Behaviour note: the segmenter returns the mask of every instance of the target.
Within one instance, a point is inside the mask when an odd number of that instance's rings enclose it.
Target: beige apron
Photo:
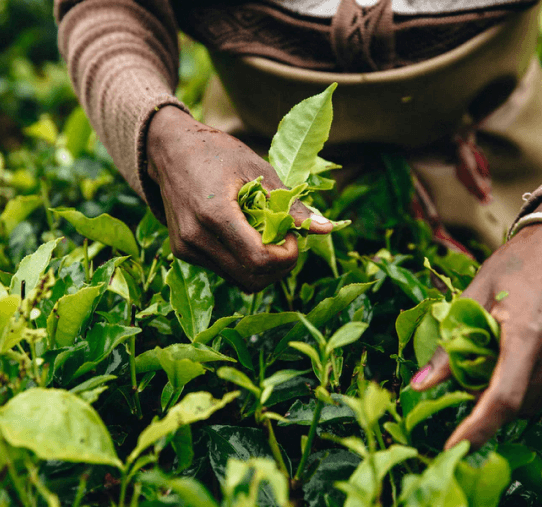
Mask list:
[[[497,248],[503,241],[506,232],[520,209],[523,194],[542,185],[542,75],[536,54],[540,4],[525,11],[510,16],[506,21],[483,32],[455,49],[432,59],[403,68],[362,74],[334,73],[301,69],[258,57],[233,57],[222,54],[211,55],[221,81],[216,80],[208,89],[204,103],[204,122],[242,138],[249,132],[271,139],[281,118],[297,103],[309,96],[320,92],[332,82],[340,83],[334,94],[334,119],[328,146],[356,143],[386,143],[405,149],[412,168],[429,192],[444,223],[471,229],[491,248]],[[456,161],[438,147],[449,144],[456,134],[476,140],[488,160],[491,174],[493,200],[484,205],[456,178]]]

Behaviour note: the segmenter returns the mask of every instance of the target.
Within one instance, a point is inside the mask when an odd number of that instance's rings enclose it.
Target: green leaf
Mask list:
[[[498,444],[497,453],[506,459],[512,471],[520,467],[531,463],[536,458],[536,453],[524,445],[510,443]]]
[[[314,369],[318,372],[322,371],[323,367],[317,350],[308,344],[300,342],[293,341],[289,343],[289,346],[295,349],[308,356],[311,360]]]
[[[401,425],[397,423],[388,421],[383,424],[384,429],[391,435],[395,442],[400,444],[407,445],[408,441],[407,437],[405,434]]]
[[[320,424],[325,423],[343,423],[354,418],[354,413],[349,407],[342,402],[340,395],[331,393],[331,397],[335,404],[333,405],[325,405],[322,410],[321,415],[319,420]],[[296,400],[286,413],[287,422],[283,423],[279,423],[279,426],[295,424],[299,425],[310,426],[312,422],[314,412],[316,408],[316,400],[312,399],[307,403],[303,403],[299,400]]]
[[[318,156],[317,156],[315,160],[310,169],[311,175],[317,175],[323,172],[325,172],[330,170],[339,169],[343,167],[338,164],[328,161]]]
[[[85,361],[76,371],[72,376],[72,380],[94,369],[97,365],[108,357],[115,348],[132,336],[141,333],[141,329],[137,327],[129,327],[116,324],[107,324],[100,321],[91,328],[86,337],[89,348],[85,355]]]
[[[298,314],[299,319],[307,329],[312,336],[320,347],[323,347],[326,343],[326,339],[318,329],[309,321],[308,321],[302,313]]]
[[[326,346],[326,352],[329,356],[334,349],[348,345],[357,341],[368,327],[368,323],[358,322],[349,322],[336,331],[329,340]]]
[[[228,393],[221,399],[215,399],[209,392],[196,392],[187,394],[179,403],[169,410],[168,414],[161,420],[153,422],[141,433],[138,439],[137,445],[128,458],[127,462],[130,464],[148,447],[177,429],[182,426],[206,419],[215,412],[224,407],[239,395],[239,392],[234,392]]]
[[[474,399],[474,396],[462,391],[458,391],[445,394],[441,397],[435,400],[427,400],[421,401],[407,414],[405,421],[405,427],[407,432],[410,433],[416,425],[435,413],[448,407],[457,405],[465,401],[469,401]]]
[[[333,83],[323,92],[307,99],[298,104],[283,118],[273,139],[269,153],[269,160],[285,186],[291,187],[304,183],[310,173],[310,169],[316,162],[317,156],[328,137],[333,116],[331,98],[337,84]]]
[[[223,329],[220,335],[223,339],[233,347],[237,355],[238,359],[242,366],[246,368],[251,371],[254,371],[254,368],[252,360],[246,344],[244,340],[238,332],[234,329]]]
[[[465,495],[455,479],[454,473],[458,463],[467,453],[470,445],[468,441],[462,441],[454,447],[439,454],[421,475],[404,475],[402,492],[399,499],[407,507],[464,507],[468,505]]]
[[[175,258],[166,277],[166,283],[171,289],[170,302],[183,329],[190,340],[194,341],[197,335],[206,330],[210,322],[214,301],[207,273],[202,269]]]
[[[355,283],[342,287],[339,291],[336,296],[324,299],[311,311],[306,316],[307,320],[316,328],[323,326],[326,322],[346,308],[351,302],[370,288],[374,283]],[[301,323],[297,323],[281,340],[275,349],[274,356],[277,357],[287,348],[289,342],[300,339],[305,334],[305,326]]]
[[[0,354],[4,354],[16,345],[22,338],[21,333],[9,333],[14,327],[11,322],[21,303],[20,297],[14,295],[12,296],[6,296],[0,299]]]
[[[60,208],[51,210],[59,216],[64,218],[74,226],[78,233],[94,241],[98,241],[117,250],[127,253],[137,260],[139,256],[139,250],[133,234],[127,225],[115,218],[105,213],[93,218],[88,218],[81,213],[73,209],[62,209]]]
[[[191,427],[188,425],[180,427],[175,433],[171,441],[171,444],[177,456],[178,461],[177,468],[179,472],[188,468],[192,464],[194,456]]]
[[[403,350],[409,342],[425,314],[426,314],[434,302],[439,301],[435,299],[426,299],[414,307],[400,313],[396,320],[395,327],[399,341],[399,355],[401,355]],[[426,363],[420,363],[418,355],[416,355],[420,366]],[[425,353],[425,346],[422,353]]]
[[[262,482],[266,482],[272,492],[278,506],[285,507],[289,505],[289,493],[288,480],[285,476],[278,468],[276,463],[273,459],[265,458],[252,458],[247,461],[231,458],[227,463],[224,490],[225,495],[230,501],[234,499],[236,495],[236,488],[246,479],[247,475],[251,475],[249,490],[253,490],[258,491]],[[254,498],[254,503],[258,500]]]
[[[11,234],[17,225],[23,221],[37,208],[43,203],[41,197],[36,195],[24,196],[19,195],[8,201],[3,211],[0,215],[0,234],[6,238]]]
[[[364,459],[358,466],[348,481],[349,485],[359,494],[352,494],[352,489],[348,488],[342,489],[343,483],[339,483],[335,486],[343,490],[348,495],[344,505],[346,507],[356,507],[360,505],[359,498],[363,498],[362,506],[370,507],[374,505],[376,494],[378,490],[376,486],[380,484],[388,472],[396,465],[408,459],[416,457],[419,453],[414,448],[396,445],[392,445],[388,449],[384,450],[378,451],[372,455],[376,477],[374,476],[372,467],[370,461],[371,458]]]
[[[334,501],[336,506],[343,505],[345,497],[342,492],[334,488],[334,483],[350,477],[359,463],[359,458],[351,452],[341,449],[328,449],[328,450],[312,453],[308,462],[308,469],[312,469],[317,465],[318,467],[315,472],[303,485],[303,489],[305,505],[309,507],[328,507],[330,500]]]
[[[417,279],[411,271],[388,261],[382,258],[380,261],[373,261],[392,281],[395,284],[413,301],[418,304],[428,297],[427,287]]]
[[[63,347],[73,345],[75,339],[78,335],[83,325],[90,315],[93,309],[95,300],[99,297],[101,290],[101,285],[96,287],[86,287],[73,294],[69,294],[62,297],[58,300],[47,320],[47,331],[52,343],[56,343],[57,347]]]
[[[281,325],[288,324],[292,322],[297,322],[299,319],[297,312],[282,312],[280,313],[261,313],[250,315],[245,317],[238,323],[234,329],[238,332],[241,337],[246,339],[254,335],[257,335]]]
[[[63,133],[66,139],[66,148],[70,151],[74,158],[77,158],[86,151],[92,131],[92,128],[82,107],[78,106],[71,113],[65,123]]]
[[[511,478],[511,470],[507,460],[495,452],[491,452],[481,468],[474,468],[464,462],[459,462],[455,474],[459,484],[467,497],[469,507],[497,507],[500,499],[503,493],[508,486]]]
[[[143,218],[138,225],[136,231],[136,237],[137,241],[142,248],[147,249],[159,238],[167,235],[167,228],[160,222],[156,218],[148,207],[147,210]]]
[[[187,383],[195,378],[204,374],[205,370],[201,364],[188,359],[182,359],[176,360],[169,350],[165,349],[160,351],[158,355],[160,364],[166,373],[171,384],[174,389],[178,390],[184,387]]]
[[[341,401],[352,409],[359,423],[365,431],[371,431],[376,422],[390,409],[391,400],[389,392],[374,382],[368,382],[364,392],[360,394],[360,398],[341,395]]]
[[[42,114],[38,121],[29,126],[24,129],[24,133],[28,136],[38,139],[44,140],[51,145],[54,145],[56,143],[58,136],[58,130],[55,123],[48,114]]]
[[[232,323],[240,319],[243,316],[240,314],[236,314],[232,316],[223,317],[214,322],[212,326],[203,331],[199,332],[194,339],[194,343],[199,343],[206,344],[218,335],[228,326]]]
[[[111,465],[122,470],[123,466],[117,456],[110,436],[100,417],[92,407],[77,396],[67,391],[55,389],[32,388],[15,396],[0,410],[0,431],[5,439],[14,447],[23,447],[31,450],[42,460],[56,460]]]
[[[195,479],[187,477],[167,477],[155,469],[151,471],[139,474],[136,479],[144,484],[157,487],[165,491],[170,490],[180,497],[183,507],[219,507],[212,496],[202,484]]]
[[[188,359],[197,363],[203,363],[215,361],[224,361],[235,362],[235,359],[229,357],[213,349],[202,344],[174,344],[164,349],[157,347],[141,354],[136,357],[136,369],[137,373],[141,373],[158,370],[162,368],[160,361],[161,354],[165,351],[174,360],[178,361],[184,359]]]
[[[439,323],[433,316],[429,310],[429,308],[426,314],[422,317],[420,322],[414,333],[414,350],[419,367],[425,366],[429,362],[437,348],[439,343],[440,330]]]
[[[310,370],[301,371],[295,370],[281,370],[264,379],[261,385],[265,388],[270,386],[275,387],[292,379],[300,375],[307,374]]]
[[[234,368],[230,367],[222,367],[217,370],[217,376],[229,382],[231,382],[250,391],[258,398],[260,397],[261,391],[245,374]]]

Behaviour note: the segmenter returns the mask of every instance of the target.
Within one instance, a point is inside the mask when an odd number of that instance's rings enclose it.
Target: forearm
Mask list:
[[[146,136],[149,124],[155,112],[165,105],[185,108],[174,96],[178,74],[178,53],[176,24],[167,0],[156,0],[152,2],[138,2],[131,0],[86,0],[77,2],[66,0],[55,0],[55,14],[59,27],[59,48],[67,64],[74,88],[92,124],[121,172],[133,188],[160,214],[161,202],[156,188],[146,175]]]

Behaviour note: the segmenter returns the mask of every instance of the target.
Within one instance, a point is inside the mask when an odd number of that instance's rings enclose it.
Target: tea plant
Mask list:
[[[331,88],[283,121],[268,157],[289,190],[265,192],[265,181],[252,182],[240,194],[241,204],[268,241],[277,241],[292,224],[286,216],[293,199],[309,197],[327,218],[352,224],[324,237],[299,236],[303,247],[297,266],[283,282],[248,296],[210,272],[172,257],[166,230],[122,183],[79,109],[75,110],[59,132],[56,122],[46,116],[29,128],[25,146],[3,158],[0,231],[0,505],[235,506],[458,506],[537,505],[542,492],[541,425],[537,419],[511,421],[481,450],[470,455],[467,442],[442,453],[444,440],[472,408],[473,396],[462,388],[484,387],[498,351],[498,328],[483,309],[459,295],[475,275],[478,264],[464,255],[438,250],[425,223],[411,218],[408,209],[413,194],[409,170],[401,156],[391,153],[381,154],[382,169],[363,174],[339,193],[323,175],[331,166],[318,156],[331,121]],[[408,387],[412,374],[430,358],[439,341],[448,349],[458,382],[452,380],[421,394]],[[297,140],[297,112],[306,118],[314,104],[321,113],[304,125],[313,147],[282,148],[284,139]],[[316,190],[325,188],[332,197],[329,202]],[[128,225],[114,216],[133,219]]]

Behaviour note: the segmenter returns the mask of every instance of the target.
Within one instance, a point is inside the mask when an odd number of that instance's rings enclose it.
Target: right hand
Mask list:
[[[290,233],[282,245],[263,245],[260,233],[249,225],[237,202],[238,191],[245,184],[263,174],[262,183],[267,190],[284,187],[273,168],[243,143],[230,135],[202,124],[175,106],[166,106],[156,113],[151,121],[147,138],[148,174],[160,186],[173,254],[188,262],[206,267],[250,293],[258,291],[285,276],[296,265],[298,254],[296,237]],[[313,217],[310,233],[330,233],[333,227],[329,221],[318,221],[302,203],[296,201],[290,210],[297,226],[307,218]]]

